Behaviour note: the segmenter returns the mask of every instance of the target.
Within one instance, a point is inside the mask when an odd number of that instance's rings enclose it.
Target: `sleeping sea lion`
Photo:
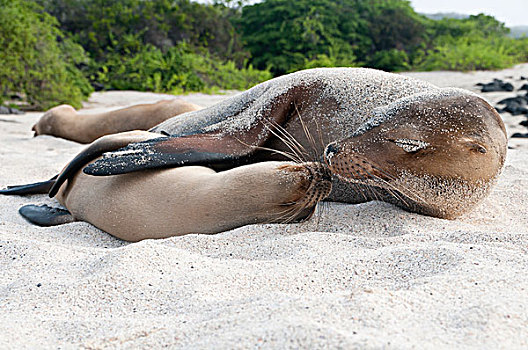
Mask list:
[[[328,200],[356,203],[372,200],[384,200],[411,211],[444,218],[454,218],[470,210],[489,193],[504,164],[507,140],[503,123],[496,111],[482,98],[466,90],[451,88],[439,88],[423,81],[370,69],[352,68],[324,68],[302,71],[273,79],[209,108],[174,117],[150,129],[148,140],[139,139],[116,143],[111,140],[121,138],[120,134],[107,136],[105,141],[89,147],[72,161],[57,178],[49,181],[50,196],[54,196],[66,180],[82,169],[85,174],[101,176],[121,174],[148,169],[201,165],[218,170],[232,169],[242,165],[272,160],[321,161],[333,174],[333,188]],[[91,161],[104,153],[104,157],[86,166]],[[132,141],[127,147],[118,147]],[[6,191],[15,193],[17,188]]]

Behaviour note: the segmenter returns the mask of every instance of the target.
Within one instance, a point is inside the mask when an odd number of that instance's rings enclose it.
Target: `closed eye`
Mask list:
[[[411,139],[395,139],[390,141],[394,142],[397,146],[401,147],[405,152],[412,153],[416,152],[423,149],[427,148],[430,144],[424,141]]]

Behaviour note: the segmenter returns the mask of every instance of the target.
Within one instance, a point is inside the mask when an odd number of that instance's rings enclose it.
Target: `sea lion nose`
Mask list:
[[[325,155],[327,158],[331,158],[334,154],[338,153],[340,149],[338,145],[336,143],[332,143],[327,146],[325,151]]]

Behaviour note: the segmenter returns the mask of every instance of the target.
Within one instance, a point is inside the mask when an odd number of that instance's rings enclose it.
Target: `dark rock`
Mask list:
[[[528,78],[528,77],[522,76],[521,75],[520,80],[527,80]]]
[[[522,121],[521,120],[520,125],[527,127],[528,127],[528,118],[527,120]]]
[[[519,95],[519,96],[508,98],[502,100],[497,103],[499,105],[505,105],[505,107],[503,108],[496,107],[496,110],[500,113],[507,112],[513,115],[528,114],[528,95],[526,96]]]
[[[507,98],[496,103],[499,104],[507,104],[505,105],[512,103],[526,104],[528,101],[526,100],[526,96],[519,95],[519,96]]]
[[[513,91],[514,89],[513,85],[512,84],[498,79],[494,79],[493,82],[485,84],[481,83],[478,83],[477,86],[481,86],[481,92],[485,92],[504,91]]]
[[[15,108],[3,106],[0,106],[0,114],[23,114],[25,113]]]
[[[11,107],[9,109],[11,114],[21,115],[25,113],[24,112],[19,110],[19,109]]]
[[[508,112],[513,115],[515,115],[528,114],[528,107],[513,103],[508,105],[503,109],[503,112]]]
[[[513,138],[528,138],[528,133],[515,133],[510,137]]]
[[[523,85],[518,89],[521,90],[528,90],[528,84],[525,84]]]

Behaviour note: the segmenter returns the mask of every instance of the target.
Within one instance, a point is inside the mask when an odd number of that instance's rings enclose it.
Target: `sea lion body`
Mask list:
[[[440,217],[453,218],[467,212],[488,194],[504,164],[507,141],[503,123],[496,111],[482,98],[469,91],[453,88],[440,88],[423,81],[370,69],[352,68],[326,68],[302,71],[271,80],[209,108],[172,118],[151,129],[151,132],[171,135],[171,138],[131,145],[120,152],[108,154],[102,162],[102,167],[118,173],[120,167],[128,171],[170,164],[173,151],[182,149],[221,150],[227,154],[242,154],[246,164],[266,160],[283,160],[284,156],[257,148],[273,149],[290,153],[295,146],[294,141],[284,142],[285,138],[294,139],[308,159],[325,159],[329,144],[347,152],[341,153],[351,165],[356,160],[382,165],[378,172],[385,172],[385,179],[379,176],[372,182],[372,170],[360,176],[331,166],[334,175],[334,186],[328,200],[351,203],[357,203],[376,199],[393,203],[409,210]],[[427,144],[427,149],[413,151],[411,146],[396,140]],[[97,163],[91,167],[97,176]],[[169,156],[158,161],[160,154]],[[127,149],[133,153],[130,158],[127,154]],[[273,133],[269,131],[279,124]],[[234,163],[228,158],[228,165]]]

